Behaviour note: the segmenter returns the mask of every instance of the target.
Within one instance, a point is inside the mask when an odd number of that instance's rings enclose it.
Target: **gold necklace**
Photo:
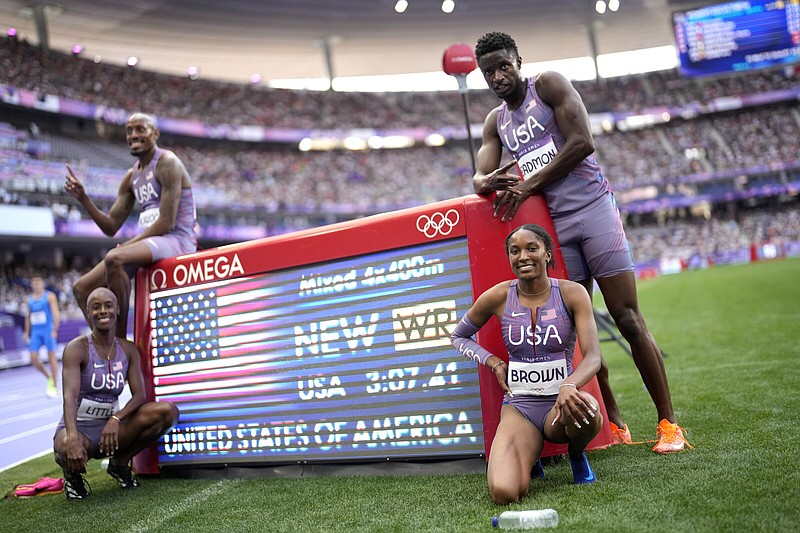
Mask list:
[[[517,287],[520,293],[521,293],[526,296],[533,297],[535,297],[541,295],[547,291],[550,287],[549,281],[548,284],[541,292],[530,294],[532,293],[526,293],[521,287],[518,282]]]
[[[111,347],[107,349],[105,356],[102,355],[98,347],[103,345],[92,331],[92,336],[95,341],[95,349],[98,354],[105,360],[109,362],[111,358],[112,352],[115,348],[115,342],[112,342]]]

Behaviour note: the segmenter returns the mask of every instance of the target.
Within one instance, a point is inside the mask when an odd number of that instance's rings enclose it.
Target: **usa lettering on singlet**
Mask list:
[[[525,99],[519,108],[510,110],[504,101],[497,109],[497,123],[498,133],[505,148],[517,160],[524,179],[530,178],[548,166],[557,156],[566,141],[557,123],[554,110],[538,96],[535,86],[535,79],[530,77]],[[567,176],[550,184],[542,189],[552,216],[579,211],[610,191],[608,182],[603,176],[596,160],[591,154],[581,161]]]
[[[134,166],[131,186],[136,199],[140,205],[142,210],[139,216],[138,225],[140,228],[144,229],[152,225],[158,218],[160,210],[161,190],[162,188],[160,183],[155,176],[155,171],[158,161],[164,151],[159,148],[156,151],[152,159],[144,168],[139,168],[139,161]]]
[[[165,150],[157,148],[152,160],[142,170],[137,162],[134,166],[131,186],[137,201],[141,206],[141,210],[138,221],[139,228],[143,230],[153,225],[159,219],[162,187],[155,175],[156,168],[159,160]],[[181,189],[180,198],[176,215],[174,229],[169,233],[183,233],[194,241],[196,238],[195,230],[196,222],[196,209],[191,188]]]
[[[572,356],[575,344],[575,331],[571,319],[564,306],[557,279],[550,279],[552,290],[547,302],[542,306],[533,310],[522,305],[517,296],[517,280],[512,281],[509,287],[505,311],[502,320],[503,336],[509,355],[508,385],[515,396],[548,396],[558,394],[558,387],[572,371]]]
[[[80,394],[78,406],[78,420],[87,420],[106,419],[119,410],[118,398],[125,386],[128,367],[127,356],[117,342],[111,355],[111,360],[107,360],[99,356],[92,340],[89,337],[89,356],[85,367],[81,369],[80,388]]]

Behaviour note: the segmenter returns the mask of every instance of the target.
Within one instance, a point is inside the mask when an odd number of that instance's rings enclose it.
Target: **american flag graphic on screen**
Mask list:
[[[231,387],[240,387],[242,392],[255,393],[254,387],[263,386],[264,378],[257,375],[280,366],[281,353],[273,353],[272,362],[268,356],[272,349],[281,344],[282,332],[275,328],[279,322],[270,323],[270,317],[278,314],[269,308],[279,303],[271,298],[267,280],[240,279],[184,292],[170,291],[172,294],[154,299],[151,304],[151,323],[154,334],[152,353],[157,396],[169,400],[174,391],[181,391],[179,397],[185,401],[198,400],[200,395],[191,390],[226,389],[233,394]]]
[[[249,461],[253,457],[276,460],[297,456],[309,459],[327,457],[333,449],[351,457],[381,456],[395,444],[400,455],[423,455],[431,449],[446,449],[449,454],[482,452],[482,431],[478,378],[473,362],[460,358],[449,342],[449,336],[472,301],[468,257],[464,238],[372,254],[369,258],[355,257],[152,293],[150,302],[151,356],[156,400],[174,402],[180,409],[180,422],[164,437],[159,458],[162,463],[203,462],[214,456],[226,462]]]

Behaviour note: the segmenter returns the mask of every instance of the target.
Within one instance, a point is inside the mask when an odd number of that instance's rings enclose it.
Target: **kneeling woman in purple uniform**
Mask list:
[[[584,287],[577,283],[548,277],[547,269],[553,260],[552,238],[541,226],[526,223],[513,231],[506,238],[506,249],[511,268],[518,279],[501,282],[480,295],[458,325],[451,338],[454,346],[465,356],[491,368],[505,394],[498,428],[492,444],[488,467],[488,483],[492,499],[499,504],[517,502],[528,493],[531,475],[542,475],[539,459],[545,441],[567,444],[575,484],[593,483],[596,479],[583,450],[601,429],[602,419],[597,400],[590,394],[580,390],[600,369],[601,355],[591,301]],[[501,324],[503,337],[509,356],[509,363],[482,348],[471,338],[495,315]],[[573,355],[577,336],[584,359],[573,369]]]
[[[54,435],[54,452],[56,462],[63,468],[65,479],[65,493],[68,499],[83,499],[90,494],[82,475],[90,458],[110,457],[107,473],[119,482],[120,488],[132,488],[138,485],[129,464],[134,455],[156,441],[178,421],[178,408],[169,402],[145,402],[145,388],[138,349],[128,340],[114,337],[120,308],[116,296],[108,288],[96,288],[87,298],[87,308],[91,333],[74,339],[66,345],[63,356],[63,415]],[[123,408],[119,409],[118,398],[127,380],[132,397]]]

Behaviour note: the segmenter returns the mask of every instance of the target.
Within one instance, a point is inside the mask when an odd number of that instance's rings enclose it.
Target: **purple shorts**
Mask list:
[[[581,281],[590,278],[604,278],[627,272],[633,272],[634,266],[630,249],[615,200],[612,194],[608,194],[594,202],[586,209],[570,215],[553,219],[557,237],[570,280]]]
[[[547,415],[553,407],[558,396],[516,396],[512,398],[506,393],[504,397],[503,404],[512,406],[524,417],[528,420],[544,434],[544,425]]]
[[[153,262],[163,259],[195,252],[197,249],[197,242],[195,237],[178,232],[174,232],[162,236],[152,237],[143,239],[150,249],[153,257]]]
[[[107,423],[108,419],[97,419],[99,420],[77,421],[77,427],[78,431],[87,437],[92,443],[94,449],[99,450],[99,443],[101,432]],[[54,436],[55,441],[55,436],[60,430],[65,428],[63,417],[58,424]],[[99,451],[97,451],[94,458],[102,457],[98,455]]]

